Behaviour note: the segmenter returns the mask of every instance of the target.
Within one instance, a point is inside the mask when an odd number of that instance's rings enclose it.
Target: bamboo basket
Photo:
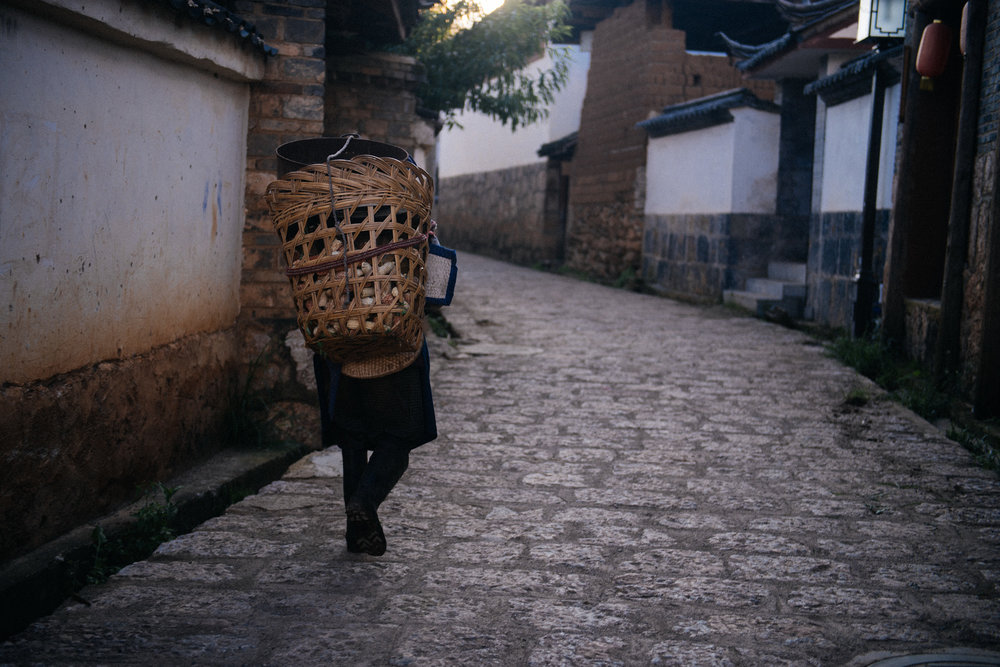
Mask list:
[[[333,159],[305,165],[288,164],[293,169],[268,185],[265,194],[284,257],[300,328],[307,346],[335,362],[344,363],[380,357],[412,359],[418,352],[423,338],[422,322],[425,299],[426,263],[433,196],[433,178],[409,160],[360,153],[348,159]],[[378,143],[361,141],[366,151]]]

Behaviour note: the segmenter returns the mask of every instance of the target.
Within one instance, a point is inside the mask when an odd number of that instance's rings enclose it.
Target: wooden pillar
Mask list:
[[[903,96],[893,204],[886,261],[882,336],[889,344],[903,344],[906,328],[905,299],[909,297],[938,299],[941,295],[948,227],[955,148],[956,123],[961,75],[961,64],[956,56],[950,59],[947,71],[935,80],[933,91],[920,90],[920,75],[915,70],[914,61],[924,27],[937,17],[918,10],[910,23],[904,49]],[[950,26],[957,26],[958,21],[951,6],[946,21]]]
[[[964,296],[965,270],[967,264],[971,207],[978,136],[979,106],[987,12],[987,0],[970,0],[968,14],[967,54],[963,70],[958,135],[952,191],[948,243],[941,303],[941,320],[934,360],[935,379],[940,382],[958,368]]]

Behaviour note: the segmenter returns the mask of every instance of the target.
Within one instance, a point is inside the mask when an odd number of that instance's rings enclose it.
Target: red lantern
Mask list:
[[[939,20],[935,20],[924,28],[917,54],[916,63],[916,70],[923,77],[920,88],[925,89],[929,88],[930,80],[943,74],[946,68],[952,40],[951,29]]]

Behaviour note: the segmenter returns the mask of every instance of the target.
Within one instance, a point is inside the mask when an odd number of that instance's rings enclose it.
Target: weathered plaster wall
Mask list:
[[[5,9],[5,34],[0,46],[0,109],[4,130],[0,138],[0,297],[5,306],[0,313],[0,367],[5,381],[20,382],[43,378],[99,361],[143,353],[194,332],[229,327],[238,312],[239,260],[248,86],[91,36],[70,27],[53,24],[27,13]]]
[[[775,209],[780,117],[776,114],[750,109],[732,109],[733,122],[693,131],[649,139],[647,151],[645,214],[728,213],[773,213]]]
[[[871,96],[867,95],[827,108],[825,112],[825,132],[826,142],[823,159],[820,208],[824,212],[862,210],[867,154],[871,116]],[[891,206],[894,162],[901,86],[895,85],[886,90],[884,109],[877,204],[881,210]]]
[[[136,489],[216,450],[237,353],[234,326],[238,310],[249,82],[263,73],[263,54],[244,47],[237,36],[183,20],[167,5],[96,0],[85,3],[39,0],[0,6],[0,380],[0,561],[27,550],[136,496]]]

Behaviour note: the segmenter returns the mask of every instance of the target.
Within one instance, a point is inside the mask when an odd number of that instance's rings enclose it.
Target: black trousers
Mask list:
[[[386,498],[408,468],[410,450],[427,440],[427,416],[424,381],[419,364],[423,360],[419,359],[416,363],[392,375],[373,379],[351,378],[338,373],[334,379],[330,367],[318,359],[316,364],[317,380],[324,426],[324,445],[329,446],[335,444],[341,448],[344,468],[343,486],[345,505],[354,499],[373,512]],[[330,393],[335,391],[331,407]]]
[[[343,485],[345,505],[353,501],[359,502],[362,506],[371,511],[375,511],[387,497],[408,468],[410,448],[406,447],[382,446],[372,451],[370,459],[366,448],[342,447],[343,465],[344,470]]]

